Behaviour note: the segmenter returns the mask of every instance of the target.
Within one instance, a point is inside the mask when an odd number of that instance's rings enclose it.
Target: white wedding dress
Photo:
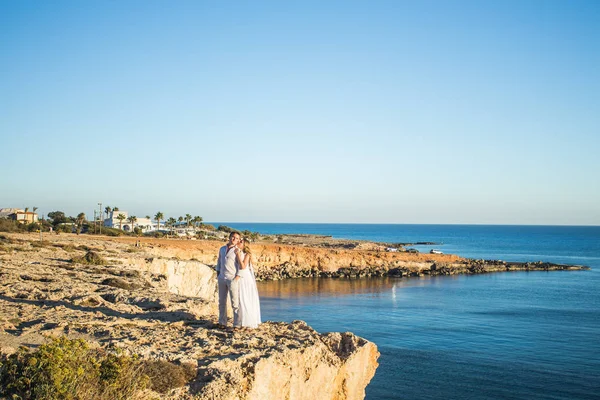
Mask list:
[[[261,322],[260,304],[254,272],[250,262],[247,267],[247,268],[238,270],[238,275],[240,276],[239,285],[239,314],[240,322],[242,327],[256,328]]]

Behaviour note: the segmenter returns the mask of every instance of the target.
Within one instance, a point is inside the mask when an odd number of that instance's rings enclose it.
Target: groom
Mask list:
[[[219,327],[227,327],[227,297],[229,296],[232,305],[233,313],[233,328],[240,327],[239,314],[239,291],[238,287],[240,277],[237,275],[239,267],[235,251],[236,247],[241,241],[241,235],[236,232],[230,232],[228,244],[221,247],[219,251],[217,264],[216,268],[218,276],[219,308]]]

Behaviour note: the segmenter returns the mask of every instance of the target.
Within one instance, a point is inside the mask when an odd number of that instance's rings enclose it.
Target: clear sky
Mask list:
[[[139,217],[162,211],[166,216],[199,215],[207,221],[284,222],[571,224],[600,225],[600,0],[434,1],[22,1],[0,0],[0,207],[38,207],[41,214],[60,209],[71,216],[83,211],[91,218],[98,202],[117,207]]]

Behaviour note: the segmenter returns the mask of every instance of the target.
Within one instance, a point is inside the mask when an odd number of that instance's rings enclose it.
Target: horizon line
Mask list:
[[[311,225],[446,225],[453,226],[457,225],[462,226],[534,226],[561,227],[600,227],[600,225],[588,224],[520,224],[508,223],[504,224],[500,223],[402,223],[390,222],[386,223],[380,222],[261,222],[253,221],[249,222],[239,221],[202,221],[206,224],[280,224]]]

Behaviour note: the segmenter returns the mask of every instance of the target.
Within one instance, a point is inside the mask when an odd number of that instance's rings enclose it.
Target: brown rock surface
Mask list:
[[[216,328],[216,284],[214,270],[202,262],[214,263],[218,242],[164,240],[142,240],[142,247],[134,246],[135,240],[71,235],[46,235],[41,245],[35,235],[17,234],[2,234],[0,238],[0,352],[11,353],[20,345],[34,347],[44,342],[51,336],[80,337],[105,348],[120,348],[146,358],[195,363],[198,367],[198,377],[188,386],[170,393],[167,398],[248,399],[280,398],[299,399],[362,399],[366,386],[375,374],[379,354],[375,345],[350,333],[319,334],[303,322],[283,323],[267,322],[255,330],[233,332]],[[70,262],[73,258],[85,256],[91,249],[105,261],[105,265],[89,265]],[[292,251],[285,250],[272,258],[287,257]]]
[[[358,242],[355,248],[347,249],[342,246],[349,241],[339,240],[342,245],[331,248],[327,247],[308,247],[296,245],[262,242],[252,243],[255,267],[258,277],[266,279],[322,275],[335,272],[342,268],[352,268],[363,269],[367,267],[374,268],[380,267],[385,269],[400,268],[407,268],[413,271],[429,270],[432,263],[445,264],[455,264],[464,262],[463,258],[455,255],[445,254],[417,254],[405,252],[390,252],[382,251],[383,247],[365,242]],[[114,242],[133,245],[138,240],[146,253],[163,257],[172,257],[184,260],[197,260],[205,264],[216,265],[218,249],[225,243],[218,241],[163,239],[147,238],[139,239],[127,237],[106,239]],[[308,243],[315,244],[315,238],[309,238]],[[333,243],[336,239],[325,239],[329,243]],[[296,240],[300,240],[303,236],[298,236]]]

